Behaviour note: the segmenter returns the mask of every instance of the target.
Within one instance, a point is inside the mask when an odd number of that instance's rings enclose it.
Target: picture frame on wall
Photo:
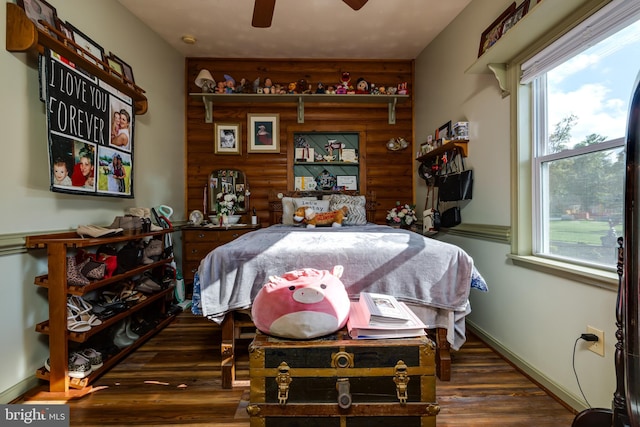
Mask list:
[[[248,153],[280,153],[279,134],[279,114],[247,114]]]
[[[116,60],[114,56],[110,54],[107,58],[106,56],[106,61],[109,66],[111,70],[115,71],[118,75],[119,78],[122,78],[123,74],[123,68],[121,63]]]
[[[237,155],[241,154],[241,124],[237,123],[216,123],[214,127],[215,137],[214,150],[215,154],[226,154]]]
[[[43,0],[17,0],[17,4],[24,10],[27,17],[36,24],[38,28],[50,34],[52,33],[46,26],[39,22],[40,20],[44,21],[53,28],[56,28],[57,12],[54,6]]]
[[[56,19],[56,27],[67,39],[72,40],[73,40],[73,34],[71,30],[67,25],[67,24],[59,19]],[[63,41],[63,42],[66,46],[67,43]],[[72,49],[75,50],[75,48]]]
[[[118,62],[120,65],[122,69],[122,73],[121,73],[124,77],[126,79],[127,83],[134,84],[135,82],[133,74],[132,67],[127,63],[119,57],[111,52],[110,53],[110,57],[112,57],[114,61]]]
[[[438,136],[438,140],[442,141],[449,140],[452,138],[452,131],[451,133],[452,127],[452,123],[453,122],[449,121],[448,122],[439,127],[437,131]]]
[[[509,17],[506,18],[504,22],[501,36],[505,34],[508,31],[519,21],[526,15],[529,9],[530,0],[524,0]]]
[[[88,61],[102,69],[104,69],[103,63],[105,62],[105,52],[102,46],[101,46],[73,25],[67,21],[66,24],[71,31],[73,36],[73,41],[84,50],[80,52],[82,56],[88,60]]]
[[[497,19],[493,21],[489,27],[482,33],[479,48],[478,57],[482,56],[489,48],[499,40],[502,35],[503,28],[505,20],[515,12],[516,8],[516,3],[512,2],[501,14]]]

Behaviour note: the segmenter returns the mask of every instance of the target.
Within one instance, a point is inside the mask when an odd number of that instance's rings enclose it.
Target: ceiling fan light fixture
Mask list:
[[[197,39],[194,36],[190,35],[183,35],[181,39],[185,44],[192,45],[196,44]]]

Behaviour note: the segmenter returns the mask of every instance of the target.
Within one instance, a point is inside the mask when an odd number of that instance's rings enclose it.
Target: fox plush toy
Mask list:
[[[342,223],[347,214],[348,210],[346,206],[344,206],[336,211],[326,212],[318,212],[317,214],[313,208],[306,206],[300,206],[294,213],[293,222],[306,224],[306,228],[313,228],[317,226],[327,226],[338,227],[342,226]]]

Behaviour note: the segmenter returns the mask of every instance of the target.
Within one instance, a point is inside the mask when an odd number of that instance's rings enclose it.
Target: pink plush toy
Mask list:
[[[344,327],[348,318],[350,303],[346,290],[340,279],[343,271],[343,266],[335,266],[332,272],[307,268],[288,272],[280,276],[271,276],[269,282],[264,285],[257,295],[252,306],[252,318],[257,328],[267,334],[285,338],[306,339],[318,337],[330,334]]]

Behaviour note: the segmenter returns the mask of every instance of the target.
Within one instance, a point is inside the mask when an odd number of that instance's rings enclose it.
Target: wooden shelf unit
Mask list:
[[[6,35],[6,50],[12,52],[25,52],[35,54],[43,54],[47,47],[75,64],[128,96],[134,101],[136,114],[141,115],[147,113],[148,103],[143,89],[132,83],[125,83],[121,76],[117,75],[105,62],[100,61],[102,68],[94,64],[82,55],[89,53],[59,32],[55,36],[38,28],[26,15],[21,7],[13,3],[6,3],[7,22]]]
[[[94,327],[89,331],[82,333],[69,332],[67,326],[67,299],[70,294],[80,296],[118,281],[144,272],[171,262],[174,258],[169,258],[150,264],[140,266],[123,274],[119,274],[107,279],[92,281],[84,287],[67,286],[67,258],[69,250],[104,245],[111,245],[149,237],[162,236],[175,230],[165,229],[160,231],[144,233],[140,232],[127,232],[117,236],[100,238],[82,238],[72,232],[27,236],[25,246],[31,249],[46,249],[48,258],[48,274],[36,277],[34,284],[48,288],[49,312],[49,319],[36,325],[37,332],[49,335],[50,360],[50,372],[43,368],[37,369],[36,376],[49,381],[49,392],[44,394],[52,399],[65,399],[81,396],[91,391],[89,384],[96,378],[167,324],[175,316],[169,316],[148,333],[141,337],[131,346],[125,348],[119,353],[106,360],[103,367],[82,380],[72,379],[68,376],[69,341],[81,343],[98,333],[144,308],[161,301],[173,291],[171,287],[148,297],[126,311],[104,320],[102,324]],[[69,391],[70,387],[83,390]]]

